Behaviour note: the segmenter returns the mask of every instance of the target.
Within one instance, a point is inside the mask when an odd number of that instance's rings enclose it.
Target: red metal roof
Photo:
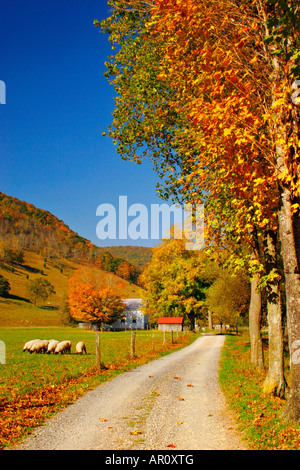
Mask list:
[[[182,324],[183,320],[183,317],[159,317],[158,320],[158,324]]]

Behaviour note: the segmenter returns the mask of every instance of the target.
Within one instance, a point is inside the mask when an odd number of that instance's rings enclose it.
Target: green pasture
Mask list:
[[[6,364],[0,364],[0,396],[9,400],[12,396],[23,395],[49,385],[54,387],[56,385],[91,371],[95,366],[96,359],[95,350],[95,332],[76,328],[60,327],[53,327],[49,328],[0,328],[0,339],[6,344]],[[131,331],[123,332],[101,332],[101,360],[108,369],[115,370],[121,368],[133,366],[135,362],[131,360],[130,351]],[[153,342],[153,331],[136,331],[136,361],[149,357],[154,353],[163,353],[168,351],[168,345],[171,338],[167,336],[166,347],[162,347],[163,333],[155,330]],[[70,340],[72,344],[71,354],[31,354],[23,351],[24,344],[31,339],[45,339]],[[84,341],[87,348],[87,354],[79,355],[75,354],[75,344],[80,341]],[[173,338],[177,341],[176,333]]]

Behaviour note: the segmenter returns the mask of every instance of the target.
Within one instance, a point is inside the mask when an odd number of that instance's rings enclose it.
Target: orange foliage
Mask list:
[[[120,284],[115,281],[109,284],[109,280],[100,280],[96,277],[95,272],[87,270],[78,270],[69,281],[68,298],[69,309],[71,316],[77,320],[86,321],[98,324],[108,324],[112,323],[121,317],[126,305],[122,300],[119,292]]]

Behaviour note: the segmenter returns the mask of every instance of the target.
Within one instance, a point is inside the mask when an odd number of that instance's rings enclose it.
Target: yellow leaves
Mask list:
[[[225,137],[231,134],[234,128],[232,127],[228,128],[226,128],[223,133],[223,134]]]
[[[260,222],[259,226],[260,224],[260,227],[264,228],[264,227],[268,226],[269,223],[269,219],[265,218]]]
[[[135,436],[142,434],[143,434],[143,432],[138,430],[134,431],[129,433],[132,435],[136,435]]]
[[[284,100],[283,98],[279,98],[279,99],[272,103],[272,108],[277,109],[283,106],[284,104]]]
[[[298,212],[300,208],[300,204],[296,203],[291,205],[291,209],[293,214]]]
[[[265,184],[266,183],[266,179],[264,178],[257,178],[253,180],[254,186],[256,186],[256,187],[262,184]]]

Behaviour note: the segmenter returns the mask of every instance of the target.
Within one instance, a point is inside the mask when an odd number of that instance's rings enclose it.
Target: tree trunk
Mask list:
[[[280,231],[286,287],[286,299],[287,317],[290,357],[290,392],[286,408],[284,412],[285,419],[296,422],[300,422],[300,285],[299,262],[299,253],[297,236],[299,225],[299,217],[292,216],[290,191],[284,187],[282,194],[282,204],[279,215],[280,225]]]
[[[208,327],[209,329],[213,329],[213,325],[212,314],[209,310],[208,313]]]
[[[257,290],[258,282],[258,277],[257,277],[251,281],[251,295],[249,311],[249,328],[251,347],[251,362],[259,368],[263,368],[264,363],[263,354],[263,350],[261,334],[261,293]]]
[[[282,307],[281,302],[280,284],[276,278],[269,287],[267,294],[268,324],[269,348],[269,366],[267,375],[263,387],[263,392],[276,396],[285,397],[286,383],[284,375],[283,339]],[[276,237],[274,233],[268,233],[267,236],[266,259],[268,273],[278,275],[276,248]]]
[[[277,284],[273,289],[274,293],[278,294],[279,297],[277,302],[268,301],[268,316],[269,338],[269,368],[263,387],[264,394],[266,393],[283,398],[285,396],[286,384],[284,373],[283,342],[282,315],[279,287]]]

